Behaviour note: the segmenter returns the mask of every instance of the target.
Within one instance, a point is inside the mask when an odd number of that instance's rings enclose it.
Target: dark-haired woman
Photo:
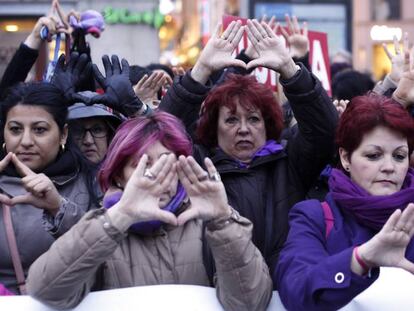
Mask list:
[[[257,50],[258,57],[247,64],[247,69],[264,66],[280,73],[280,79],[298,122],[298,131],[289,141],[287,145],[282,145],[279,140],[283,124],[281,109],[270,88],[258,82],[252,76],[229,75],[223,83],[212,88],[208,80],[213,72],[229,66],[246,66],[243,61],[232,58],[232,52],[242,37],[243,27],[239,22],[232,22],[221,35],[218,30],[204,49],[193,69],[182,77],[176,79],[160,105],[160,109],[165,110],[181,118],[187,126],[188,131],[193,131],[194,120],[197,120],[196,138],[200,144],[195,152],[201,161],[206,155],[210,157],[222,178],[230,204],[253,223],[253,241],[261,251],[272,273],[275,268],[279,252],[286,238],[288,230],[288,213],[291,206],[305,198],[306,193],[325,165],[329,162],[334,150],[333,138],[337,119],[336,111],[321,84],[305,67],[295,65],[286,48],[283,40],[276,36],[267,24],[254,21],[248,21],[247,30],[250,40]]]
[[[376,95],[354,97],[341,117],[336,136],[342,168],[332,170],[329,182],[330,191],[323,204],[315,200],[304,201],[295,205],[289,215],[290,231],[285,245],[281,253],[276,273],[280,298],[288,310],[337,310],[345,305],[376,281],[380,272],[380,267],[398,267],[414,273],[414,245],[413,241],[414,229],[414,172],[409,166],[409,159],[414,147],[414,121],[404,108],[389,98]]]
[[[17,257],[20,259],[24,277],[33,261],[48,249],[55,239],[65,232],[89,209],[97,205],[97,201],[91,186],[92,182],[87,170],[68,139],[68,130],[66,122],[68,111],[60,90],[48,83],[33,83],[14,87],[8,96],[1,104],[1,141],[2,147],[0,152],[2,156],[0,180],[0,200],[2,204],[0,219],[0,283],[14,293],[24,293],[24,279],[17,279],[16,272],[20,266],[12,256],[10,235],[15,237],[18,252]],[[12,222],[13,231],[6,223]]]

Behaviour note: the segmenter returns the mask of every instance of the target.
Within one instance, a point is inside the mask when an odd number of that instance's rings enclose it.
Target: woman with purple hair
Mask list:
[[[268,269],[259,251],[251,241],[252,224],[229,206],[225,190],[220,177],[210,159],[205,159],[205,170],[191,157],[192,144],[181,123],[173,116],[163,112],[157,112],[148,117],[132,119],[121,125],[113,139],[99,173],[99,181],[105,194],[103,208],[89,212],[65,235],[55,242],[50,249],[31,266],[28,279],[28,291],[35,298],[55,308],[64,309],[75,307],[92,290],[163,284],[187,284],[207,286],[216,286],[218,298],[226,310],[265,310],[271,298],[272,284]],[[216,269],[213,285],[210,281],[204,245],[209,245]]]

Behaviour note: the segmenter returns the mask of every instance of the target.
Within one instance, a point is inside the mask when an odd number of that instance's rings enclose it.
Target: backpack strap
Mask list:
[[[2,208],[3,212],[3,218],[5,226],[6,231],[6,235],[10,253],[12,258],[12,261],[16,276],[20,292],[20,294],[25,295],[27,294],[24,274],[23,267],[21,262],[16,240],[15,233],[12,221],[10,206],[4,203]]]
[[[321,203],[321,204],[323,211],[325,223],[325,227],[326,231],[325,238],[327,238],[331,231],[333,227],[334,223],[334,219],[332,211],[329,205],[326,201],[322,202]]]

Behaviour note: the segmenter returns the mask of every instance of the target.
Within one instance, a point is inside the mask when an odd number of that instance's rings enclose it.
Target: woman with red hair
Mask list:
[[[414,120],[402,106],[388,98],[373,94],[354,98],[341,116],[336,135],[342,169],[333,169],[329,182],[330,191],[324,203],[314,200],[304,201],[295,205],[290,212],[289,217],[290,231],[285,245],[281,253],[276,273],[280,298],[288,310],[338,310],[375,282],[379,275],[380,267],[398,267],[414,273],[414,203],[414,171],[409,166],[409,159],[414,147]]]
[[[267,24],[249,20],[246,27],[239,22],[232,22],[221,35],[219,27],[204,49],[193,69],[175,80],[159,107],[177,116],[183,120],[189,132],[193,131],[194,120],[197,120],[196,139],[198,144],[193,152],[200,164],[204,157],[210,157],[222,178],[230,205],[253,223],[253,241],[262,253],[272,274],[288,231],[288,211],[294,204],[304,199],[311,186],[334,153],[334,134],[337,118],[335,109],[318,79],[314,76],[301,64],[296,65],[290,56],[283,40],[277,36]],[[280,81],[292,106],[299,129],[287,144],[280,142],[280,135],[283,125],[281,109],[271,89],[258,81],[252,76],[235,75],[227,74],[222,83],[213,87],[209,79],[213,73],[229,66],[238,66],[249,70],[259,66],[270,68],[280,74]],[[242,60],[233,58],[232,53],[242,37],[244,28],[257,52],[257,57],[246,64]]]

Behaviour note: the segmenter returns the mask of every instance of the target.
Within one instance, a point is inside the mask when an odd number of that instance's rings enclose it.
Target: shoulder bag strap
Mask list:
[[[333,227],[334,223],[334,219],[332,211],[329,205],[326,201],[322,202],[321,203],[324,215],[326,230],[325,238],[327,238]]]
[[[3,216],[6,232],[7,240],[9,247],[10,252],[12,259],[12,261],[16,276],[20,292],[23,296],[27,294],[25,282],[25,278],[23,269],[18,250],[17,245],[16,239],[11,216],[11,211],[9,205],[3,204]]]

